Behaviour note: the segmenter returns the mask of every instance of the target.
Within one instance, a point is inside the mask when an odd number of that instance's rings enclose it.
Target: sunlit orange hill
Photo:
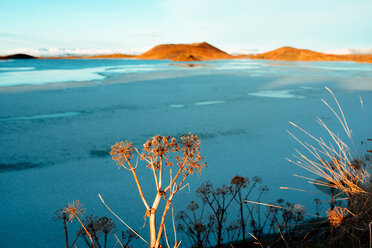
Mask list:
[[[168,44],[160,45],[156,46],[148,51],[138,56],[137,59],[165,59],[175,61],[200,61],[205,60],[228,59],[232,59],[235,57],[211,45],[206,42],[201,43],[185,44]]]
[[[348,61],[363,62],[372,63],[372,54],[362,55],[351,54],[349,55],[341,55],[327,54],[313,51],[305,49],[300,49],[289,47],[283,47],[269,52],[253,55],[246,56],[247,58],[254,59],[277,60],[288,61]]]

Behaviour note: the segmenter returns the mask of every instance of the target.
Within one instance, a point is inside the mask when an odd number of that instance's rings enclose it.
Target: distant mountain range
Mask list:
[[[115,54],[87,56],[46,57],[36,57],[40,59],[83,59],[127,58],[144,59],[153,59],[177,61],[186,61],[186,62],[210,60],[229,59],[259,59],[268,60],[291,61],[350,61],[372,63],[372,54],[349,54],[341,55],[321,53],[305,49],[299,49],[291,47],[283,47],[269,52],[250,55],[231,55],[213,46],[206,42],[201,43],[185,44],[169,44],[159,45],[140,55],[128,55],[119,53]],[[37,58],[26,54],[17,54],[13,55],[3,56],[0,59],[16,59]]]

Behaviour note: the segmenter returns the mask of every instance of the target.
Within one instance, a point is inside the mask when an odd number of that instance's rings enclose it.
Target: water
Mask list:
[[[329,109],[321,102],[322,97],[335,107],[331,96],[323,87],[329,86],[339,99],[354,135],[356,147],[355,154],[360,152],[359,142],[369,137],[370,124],[364,119],[372,115],[372,86],[372,65],[346,62],[328,63],[258,61],[244,60],[206,62],[196,67],[177,66],[167,61],[105,60],[17,60],[0,62],[0,196],[0,247],[59,247],[63,236],[62,222],[53,222],[53,213],[73,200],[80,199],[89,214],[112,217],[97,197],[98,192],[116,213],[147,238],[147,227],[140,229],[143,224],[144,208],[138,196],[131,174],[124,170],[119,170],[108,154],[111,145],[120,140],[131,140],[139,149],[148,138],[158,134],[176,136],[189,132],[198,134],[202,141],[202,154],[206,159],[208,167],[200,178],[195,175],[189,178],[190,192],[185,188],[174,200],[175,213],[185,209],[189,201],[196,199],[194,192],[207,179],[217,185],[228,182],[236,174],[251,177],[259,175],[270,189],[263,200],[270,203],[281,197],[296,203],[306,204],[309,211],[313,210],[313,198],[327,198],[313,186],[292,174],[309,175],[301,169],[286,161],[300,145],[287,134],[286,130],[294,131],[302,140],[311,141],[294,129],[288,122],[293,121],[316,136],[326,138],[326,133],[314,122],[317,115],[344,138],[340,125]],[[152,201],[152,176],[148,169],[140,165],[138,171],[148,201]],[[282,186],[305,189],[308,193],[278,189]],[[78,225],[69,224],[71,238]],[[360,95],[364,103],[364,111],[360,103]],[[126,228],[116,222],[121,231]]]

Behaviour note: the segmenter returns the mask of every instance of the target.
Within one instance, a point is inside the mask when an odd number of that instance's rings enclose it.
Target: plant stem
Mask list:
[[[95,248],[95,245],[91,235],[83,224],[81,220],[80,219],[77,214],[74,214],[75,216],[78,220],[84,229],[88,236],[92,244],[92,248]]]
[[[67,229],[67,222],[66,220],[68,219],[64,218],[63,217],[64,232],[65,236],[66,248],[69,248],[68,234]]]

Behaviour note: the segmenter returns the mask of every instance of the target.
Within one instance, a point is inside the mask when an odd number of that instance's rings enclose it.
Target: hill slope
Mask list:
[[[249,56],[250,59],[262,59],[271,60],[294,61],[348,61],[363,62],[367,62],[372,63],[372,55],[341,55],[327,54],[313,51],[305,49],[300,49],[289,47],[283,47],[278,49],[268,52]]]
[[[12,54],[14,55],[0,56],[0,59],[5,59],[3,60],[12,59],[36,59],[36,57],[26,54]]]
[[[165,59],[175,61],[199,61],[203,60],[226,59],[232,59],[233,56],[205,42],[200,43],[186,44],[170,44],[160,45],[156,46],[148,51],[138,56],[137,59]]]

